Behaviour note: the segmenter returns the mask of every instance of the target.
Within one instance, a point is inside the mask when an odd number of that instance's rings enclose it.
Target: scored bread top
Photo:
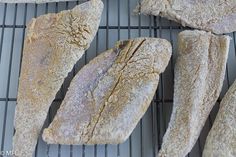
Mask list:
[[[53,121],[48,128],[43,131],[43,138],[47,143],[74,144],[114,144],[124,142],[129,136],[147,109],[155,93],[159,80],[159,74],[163,72],[168,64],[171,54],[171,46],[169,42],[163,39],[153,38],[137,38],[124,41],[119,41],[114,48],[107,51],[101,54],[86,65],[80,70],[72,81],[64,100]]]

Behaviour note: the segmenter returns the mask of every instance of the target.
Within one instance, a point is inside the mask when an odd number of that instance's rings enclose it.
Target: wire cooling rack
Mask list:
[[[178,33],[183,30],[186,29],[175,23],[158,17],[138,15],[133,15],[132,11],[139,2],[136,0],[103,0],[105,6],[99,30],[94,40],[84,56],[75,66],[73,70],[68,76],[57,95],[50,109],[48,117],[45,123],[45,127],[50,123],[67,90],[69,83],[78,70],[85,64],[101,52],[109,48],[113,47],[116,41],[122,39],[127,39],[141,36],[158,37],[167,39],[173,44],[173,55],[169,64],[165,72],[161,75],[158,89],[154,98],[148,110],[127,141],[119,145],[95,145],[89,146],[81,145],[77,146],[53,145],[48,145],[39,138],[34,157],[119,157],[154,157],[160,148],[163,136],[166,130],[170,117],[173,101],[173,76],[177,44],[176,42]],[[16,103],[18,80],[20,70],[21,60],[25,34],[26,25],[31,18],[52,12],[58,12],[62,10],[70,9],[86,0],[81,1],[37,4],[0,4],[0,148],[1,152],[10,151],[12,148],[12,139],[14,132],[13,122]],[[222,97],[236,77],[236,41],[235,33],[230,33],[231,39],[229,57],[227,67],[226,75],[223,88],[221,95],[208,119],[199,139],[188,157],[200,157],[203,149],[206,137],[211,127],[218,109],[220,101]]]

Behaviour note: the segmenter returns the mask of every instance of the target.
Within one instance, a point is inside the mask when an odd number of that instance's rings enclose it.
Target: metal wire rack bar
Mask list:
[[[41,153],[43,145],[46,145],[45,150],[47,156],[71,157],[79,156],[86,157],[91,156],[95,157],[99,156],[110,157],[155,157],[161,146],[163,136],[166,130],[172,107],[173,99],[173,87],[169,90],[170,84],[174,85],[174,73],[175,55],[172,55],[168,70],[160,76],[160,83],[155,97],[150,106],[150,108],[133,133],[130,137],[127,142],[113,147],[109,145],[100,146],[95,144],[92,148],[84,145],[80,146],[74,146],[70,145],[67,149],[62,145],[58,145],[56,151],[52,151],[52,146],[41,142],[36,145],[35,157],[43,157]],[[184,29],[192,29],[190,28],[184,28],[173,22],[158,17],[138,15],[134,18],[132,14],[132,8],[141,0],[104,0],[105,7],[102,21],[94,41],[94,48],[86,52],[83,59],[73,69],[72,73],[68,79],[71,80],[76,73],[81,67],[81,65],[87,64],[89,60],[98,55],[98,53],[110,47],[114,44],[113,39],[117,40],[143,36],[166,38],[170,41],[173,46],[173,52],[176,52],[176,37],[178,32]],[[15,53],[20,53],[19,57],[18,76],[20,72],[26,25],[28,21],[29,12],[33,14],[33,17],[37,17],[39,14],[45,14],[49,12],[53,12],[57,13],[61,10],[67,9],[88,0],[81,0],[73,2],[57,3],[52,3],[54,10],[49,10],[52,5],[47,3],[43,5],[39,4],[29,5],[24,3],[22,8],[23,14],[23,24],[17,23],[17,15],[19,8],[19,4],[0,4],[0,14],[0,46],[0,79],[2,73],[6,74],[6,88],[1,87],[5,84],[0,82],[0,112],[3,109],[3,119],[0,128],[2,132],[0,143],[1,151],[6,150],[7,145],[12,139],[6,136],[7,131],[8,120],[8,116],[13,114],[8,111],[17,100],[16,95],[12,94],[11,87],[11,80],[13,77],[12,73],[16,71],[12,65],[15,63],[14,57]],[[232,78],[236,78],[236,74],[232,74],[232,70],[236,65],[236,46],[235,33],[231,33],[233,45],[231,45],[230,53],[234,52],[233,56],[227,64],[225,84],[222,93],[225,93],[230,86]],[[197,150],[198,153],[192,152],[187,156],[191,157],[200,157],[204,144],[204,138],[202,134],[193,151]],[[64,97],[68,86],[65,82],[53,103],[60,104]],[[50,108],[47,123],[48,125],[52,120],[55,109],[52,104]],[[5,59],[6,50],[5,46],[10,43],[10,49],[7,63],[3,62]],[[208,120],[209,130],[214,120],[215,114],[213,111]],[[18,30],[22,31],[19,41],[15,42],[19,37],[15,34]],[[14,45],[20,42],[21,48],[16,51]],[[112,5],[116,5],[117,10],[110,9]],[[10,36],[11,41],[6,41],[6,36]],[[9,25],[9,19],[13,19],[13,23]],[[221,96],[216,103],[219,104],[222,98]],[[44,5],[44,11],[38,9]],[[109,18],[115,15],[116,20]],[[67,156],[64,153],[65,148],[67,151]],[[113,37],[115,31],[117,36]],[[103,42],[100,38],[106,39]],[[149,123],[151,127],[147,129]],[[124,17],[123,12],[127,13]],[[92,52],[95,56],[91,57]],[[216,112],[218,106],[214,109]],[[1,66],[7,67],[2,69]],[[3,88],[3,95],[1,93]],[[147,141],[148,135],[150,137]]]
[[[14,21],[13,26],[12,39],[11,43],[10,58],[9,67],[8,76],[7,83],[6,98],[10,97],[9,96],[9,94],[10,81],[11,73],[12,61],[13,51],[14,39],[15,35],[15,31],[16,17],[17,8],[17,4],[15,4],[14,9]],[[1,146],[1,150],[5,149],[4,148],[5,137],[6,127],[6,121],[8,106],[8,101],[5,101],[5,108],[4,106],[5,110],[4,115],[3,126],[2,139]]]

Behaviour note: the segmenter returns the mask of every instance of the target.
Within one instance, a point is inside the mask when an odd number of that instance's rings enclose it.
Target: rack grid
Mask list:
[[[39,138],[34,157],[119,157],[155,157],[161,145],[163,136],[167,128],[171,113],[173,101],[173,84],[175,57],[176,59],[177,36],[179,32],[188,28],[183,28],[178,24],[159,17],[139,15],[134,15],[132,11],[140,1],[138,0],[103,0],[105,5],[100,26],[96,36],[90,47],[74,67],[72,72],[68,76],[57,95],[49,111],[48,117],[45,123],[45,127],[50,123],[64,96],[71,80],[78,70],[90,60],[106,49],[111,48],[117,40],[126,39],[142,36],[157,37],[164,38],[170,41],[173,46],[173,55],[169,64],[166,70],[160,77],[159,87],[153,100],[148,110],[127,141],[119,145],[96,145],[88,146],[82,145],[78,146],[52,145],[48,145]],[[76,1],[39,4],[11,4],[1,3],[0,6],[0,145],[1,151],[8,151],[12,149],[12,137],[14,133],[13,121],[16,102],[17,89],[21,63],[22,53],[26,28],[26,25],[31,18],[37,17],[43,14],[57,12],[64,10],[70,9],[77,5],[87,0],[80,0]],[[205,140],[215,118],[222,97],[236,77],[236,38],[235,33],[230,33],[231,39],[230,49],[223,89],[219,99],[209,117],[198,140],[191,153],[188,154],[188,157],[200,157],[204,146]]]

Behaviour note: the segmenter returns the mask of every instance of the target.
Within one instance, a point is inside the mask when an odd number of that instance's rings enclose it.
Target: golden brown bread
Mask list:
[[[135,12],[140,12],[144,14],[148,14],[157,16],[161,16],[179,23],[183,25],[183,26],[187,26],[208,31],[211,31],[217,34],[229,33],[236,31],[236,0],[142,0],[141,4],[136,8]]]
[[[227,93],[225,95],[221,102],[219,111],[212,127],[208,135],[203,153],[203,157],[235,157],[236,155],[236,103],[236,80],[231,86]]]
[[[115,144],[123,142],[127,139],[139,121],[146,111],[155,93],[159,81],[159,74],[163,72],[168,64],[171,54],[171,46],[169,42],[163,39],[153,38],[138,38],[125,41],[119,41],[114,48],[103,53],[91,61],[91,62],[81,69],[72,81],[64,100],[53,121],[48,128],[43,131],[43,138],[47,143],[74,144]]]
[[[17,152],[17,157],[31,157],[33,153],[38,137],[47,115],[50,106],[69,71],[71,71],[74,65],[81,57],[89,46],[97,31],[100,21],[101,14],[104,6],[100,0],[93,0],[75,7],[73,10],[63,11],[57,14],[47,14],[31,20],[27,27],[27,34],[24,47],[21,73],[20,76],[14,125],[16,131],[13,140],[13,150]]]
[[[228,55],[230,38],[227,36],[217,36],[207,32],[194,30],[196,31],[184,31],[179,34],[178,41],[178,55],[175,67],[175,75],[174,96],[173,109],[170,122],[169,123],[168,128],[164,136],[162,146],[158,157],[184,157],[189,153],[196,142],[205,123],[209,115],[219,96],[222,87],[225,74],[226,64]]]

